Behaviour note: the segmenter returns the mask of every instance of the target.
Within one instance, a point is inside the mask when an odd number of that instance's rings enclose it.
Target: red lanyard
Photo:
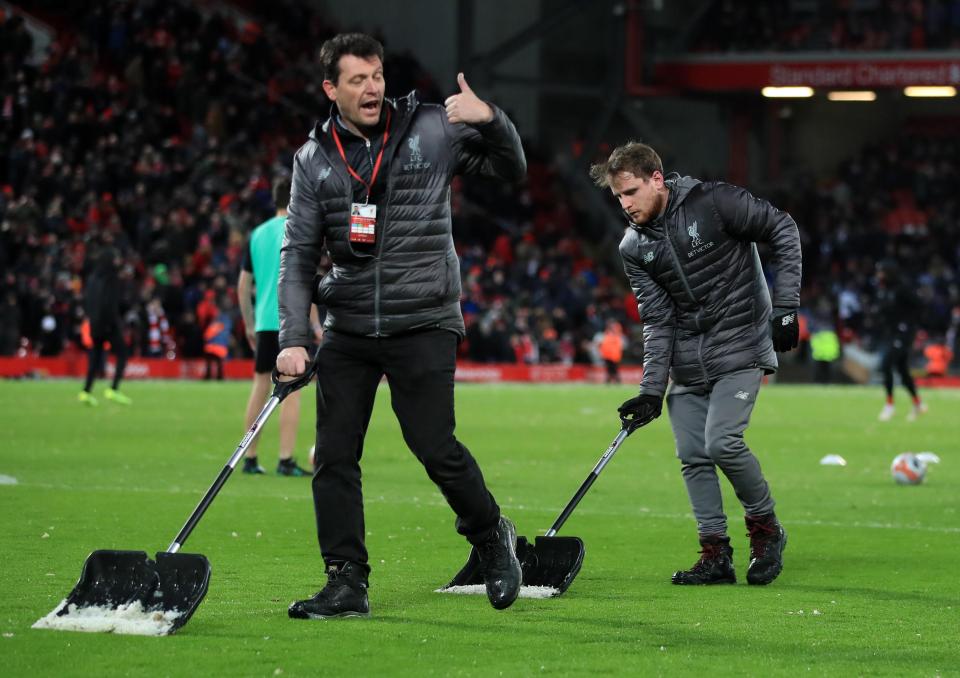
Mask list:
[[[332,134],[340,155],[349,173],[367,188],[367,201],[369,201],[370,195],[378,174],[380,168],[383,155],[389,136],[389,129],[391,114],[389,106],[387,109],[385,130],[381,147],[374,165],[369,183],[364,180],[350,165],[346,159],[344,150],[338,135],[336,128],[337,123],[335,120],[331,126]]]

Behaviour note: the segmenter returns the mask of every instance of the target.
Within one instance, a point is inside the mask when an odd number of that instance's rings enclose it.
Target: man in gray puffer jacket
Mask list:
[[[341,34],[327,41],[320,51],[325,93],[336,104],[329,120],[315,128],[294,158],[291,197],[282,248],[278,290],[280,317],[278,372],[292,376],[304,373],[308,360],[306,346],[310,344],[309,309],[313,295],[327,310],[324,336],[318,353],[317,430],[313,490],[318,537],[328,577],[327,585],[312,598],[292,603],[288,614],[296,619],[368,615],[368,555],[366,551],[360,464],[363,444],[381,377],[386,376],[404,439],[457,514],[456,528],[476,548],[484,573],[488,598],[497,610],[512,605],[520,590],[521,570],[515,552],[516,529],[501,513],[472,454],[454,436],[454,382],[456,346],[463,335],[459,262],[453,245],[450,208],[450,183],[455,173],[483,174],[514,182],[525,177],[526,163],[518,134],[504,112],[478,98],[459,74],[460,92],[448,98],[444,107],[419,104],[414,93],[396,101],[384,100],[383,49],[377,41],[363,34]],[[316,290],[314,278],[324,245],[334,264]]]
[[[742,440],[764,375],[777,371],[776,351],[790,351],[798,342],[797,312],[801,279],[801,246],[795,220],[739,187],[719,182],[706,183],[674,174],[664,178],[661,160],[650,146],[632,142],[615,149],[607,161],[591,167],[591,176],[600,187],[610,187],[630,222],[619,249],[644,325],[644,371],[639,395],[625,402],[619,410],[624,425],[631,431],[659,417],[669,378],[673,380],[667,399],[682,472],[698,527],[702,556],[692,568],[673,573],[673,584],[735,583],[736,579],[716,468],[728,478],[743,506],[752,549],[746,580],[751,584],[769,584],[781,573],[786,534],[774,513],[774,502],[758,461]],[[755,244],[759,242],[769,245],[774,258],[776,285],[772,303]]]

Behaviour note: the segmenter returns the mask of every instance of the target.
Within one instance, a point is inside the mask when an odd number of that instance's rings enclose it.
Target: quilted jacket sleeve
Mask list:
[[[634,236],[629,233],[620,244],[620,252],[625,271],[637,301],[643,327],[644,346],[643,371],[640,393],[663,397],[668,383],[676,325],[676,308],[667,291],[653,280],[642,268],[635,256],[635,249],[630,244]]]
[[[281,349],[298,346],[307,347],[311,341],[309,314],[314,291],[316,268],[321,257],[324,231],[322,210],[316,196],[312,173],[306,163],[302,149],[294,157],[291,193],[281,254],[278,288],[278,300],[280,320],[279,343]]]
[[[526,175],[527,165],[519,134],[509,117],[500,109],[489,103],[495,116],[489,123],[477,125],[469,125],[461,123],[448,123],[445,112],[441,113],[444,124],[452,137],[457,160],[458,172],[465,174],[479,174],[496,178],[513,183],[522,181]]]
[[[797,224],[789,214],[776,208],[765,200],[757,198],[741,187],[718,182],[714,187],[712,194],[716,209],[728,232],[737,239],[769,244],[772,251],[776,280],[771,302],[775,308],[799,308],[802,266],[801,244]]]

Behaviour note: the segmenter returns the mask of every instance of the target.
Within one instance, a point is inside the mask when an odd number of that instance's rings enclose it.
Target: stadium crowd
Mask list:
[[[91,255],[107,241],[121,250],[125,262],[120,277],[130,345],[134,356],[201,357],[209,324],[224,321],[231,328],[230,356],[249,357],[234,291],[248,231],[272,215],[270,179],[290,172],[292,155],[328,104],[308,73],[315,50],[335,30],[315,14],[304,16],[296,4],[275,3],[261,24],[223,16],[181,1],[118,2],[102,0],[51,21],[58,29],[43,61],[30,65],[31,40],[18,17],[0,15],[0,313],[0,356],[28,353],[51,355],[85,346],[82,291]],[[453,186],[454,233],[461,258],[467,338],[460,356],[482,362],[598,362],[597,340],[609,319],[624,323],[629,337],[640,321],[628,287],[584,229],[591,220],[577,213],[545,153],[530,148],[527,183],[512,189],[480,180],[456,180]],[[811,322],[838,326],[844,339],[870,341],[873,274],[877,261],[895,256],[916,279],[927,310],[922,324],[955,349],[960,312],[957,190],[960,149],[954,140],[914,133],[865,150],[844,164],[830,184],[808,179],[770,199],[794,213],[805,241],[805,292]],[[388,55],[388,97],[417,88],[429,102],[442,98],[441,90],[409,54]],[[920,3],[927,12],[937,5],[949,13],[959,3]],[[638,356],[638,341],[627,345],[627,361]]]
[[[122,250],[125,263],[121,276],[131,349],[141,356],[202,356],[205,327],[225,313],[232,329],[231,355],[247,356],[234,290],[248,231],[272,214],[269,193],[270,177],[288,173],[293,153],[305,137],[314,117],[324,115],[324,98],[303,79],[311,49],[334,31],[318,20],[280,12],[265,27],[204,14],[186,2],[103,2],[62,24],[40,67],[28,66],[29,39],[3,39],[2,175],[0,261],[3,269],[0,354],[31,351],[54,356],[70,345],[83,346],[82,286],[89,256],[107,239]],[[466,315],[471,331],[462,353],[475,360],[540,362],[588,360],[591,343],[608,316],[625,314],[623,288],[583,251],[575,217],[546,162],[532,160],[528,184],[508,191],[479,182],[457,182],[454,195],[455,227],[463,259]],[[415,85],[428,100],[441,96],[409,54],[388,59],[392,94]],[[11,17],[3,25],[4,34],[24,35],[19,20]],[[496,203],[496,214],[482,207]]]
[[[955,49],[960,45],[960,0],[717,0],[709,5],[700,22],[697,36],[692,43],[696,52],[783,52],[806,51],[875,51]]]

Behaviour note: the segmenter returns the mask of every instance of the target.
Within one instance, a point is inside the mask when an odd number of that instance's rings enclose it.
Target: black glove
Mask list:
[[[773,345],[776,352],[785,352],[797,347],[799,340],[799,327],[796,309],[790,309],[776,308],[771,320]]]
[[[630,433],[639,428],[648,424],[655,419],[660,416],[662,408],[662,397],[646,394],[642,394],[625,401],[618,409],[619,415],[624,428]]]

